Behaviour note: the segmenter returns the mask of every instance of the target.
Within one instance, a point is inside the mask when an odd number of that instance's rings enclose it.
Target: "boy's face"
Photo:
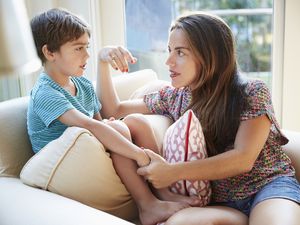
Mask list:
[[[55,56],[54,65],[56,68],[57,72],[67,76],[82,76],[86,68],[87,62],[88,57],[89,59],[89,54],[87,50],[89,46],[89,35],[86,33],[79,38],[73,41],[70,41],[66,43],[61,46],[59,51],[55,52],[54,53]]]

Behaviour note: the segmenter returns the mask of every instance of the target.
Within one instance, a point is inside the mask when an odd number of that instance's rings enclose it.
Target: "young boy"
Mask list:
[[[138,136],[148,136],[153,135],[151,128],[144,121],[132,116],[127,118],[123,122],[115,120],[109,120],[103,123],[100,113],[101,105],[96,96],[92,83],[82,76],[85,70],[89,56],[87,49],[89,44],[90,31],[86,23],[82,20],[68,11],[60,9],[51,9],[33,18],[31,22],[31,26],[38,54],[43,63],[44,71],[40,74],[39,78],[31,92],[28,113],[28,131],[34,152],[37,152],[50,142],[56,139],[64,132],[67,127],[74,126],[85,128],[91,132],[105,147],[111,151],[111,156],[116,170],[122,181],[126,180],[125,185],[131,194],[139,209],[141,224],[151,224],[165,220],[171,215],[182,208],[187,207],[187,203],[177,202],[161,201],[154,196],[148,186],[145,180],[136,174],[137,166],[143,166],[149,164],[149,158],[142,149],[131,142],[132,137],[139,140],[146,139]],[[139,120],[139,126],[145,126],[144,134],[134,133],[130,133],[129,127],[133,124],[133,120]],[[131,56],[130,60],[134,63],[136,59]],[[145,143],[144,147],[150,147]],[[127,127],[125,123],[129,123]]]

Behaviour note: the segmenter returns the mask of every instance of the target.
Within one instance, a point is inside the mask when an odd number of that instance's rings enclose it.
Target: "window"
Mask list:
[[[129,69],[136,70],[146,68],[151,68],[156,71],[161,79],[169,80],[168,69],[164,63],[167,57],[167,53],[166,49],[168,37],[168,32],[171,21],[181,14],[187,11],[207,11],[220,16],[226,21],[231,28],[235,37],[237,46],[238,63],[240,68],[246,75],[262,79],[267,83],[270,88],[272,83],[271,62],[272,32],[272,28],[273,0],[267,0],[204,0],[200,1],[196,0],[157,0],[149,1],[145,0],[141,1],[130,0],[126,0],[125,10],[126,18],[126,39],[128,49],[139,59],[138,63]]]

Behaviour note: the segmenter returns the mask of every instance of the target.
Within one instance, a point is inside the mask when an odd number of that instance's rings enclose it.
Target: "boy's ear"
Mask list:
[[[54,61],[55,57],[54,58],[54,53],[49,50],[46,44],[42,47],[43,56],[44,55],[46,59],[46,60],[51,62]]]

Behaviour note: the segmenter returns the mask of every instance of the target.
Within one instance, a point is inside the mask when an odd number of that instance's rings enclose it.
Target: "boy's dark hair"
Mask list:
[[[90,37],[90,29],[87,23],[75,15],[71,13],[64,9],[54,8],[40,14],[34,17],[31,21],[31,27],[34,39],[35,44],[39,58],[41,59],[43,64],[47,61],[42,51],[42,46],[47,45],[48,50],[52,52],[59,51],[60,47],[67,42],[75,40],[81,37],[86,32]]]

